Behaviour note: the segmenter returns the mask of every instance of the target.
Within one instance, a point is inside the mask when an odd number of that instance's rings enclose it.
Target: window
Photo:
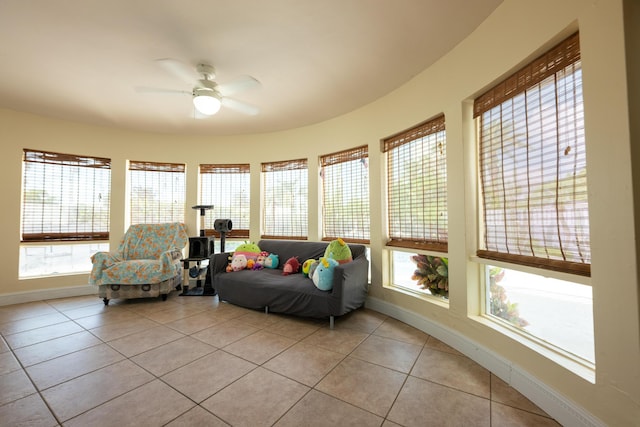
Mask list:
[[[362,243],[369,243],[370,233],[369,191],[368,166],[368,146],[362,146],[356,148],[326,155],[320,157],[320,174],[322,186],[322,206],[323,240],[330,240],[341,238],[346,241]]]
[[[109,222],[111,163],[110,159],[48,152],[25,149],[23,157],[23,183],[22,228],[21,238],[23,242],[74,241],[109,240]]]
[[[250,164],[200,164],[200,202],[205,205],[214,205],[213,214],[205,215],[205,226],[208,231],[212,230],[215,218],[232,219],[233,229],[225,236],[229,237],[248,238],[250,225]]]
[[[262,164],[263,205],[262,226],[262,238],[291,239],[306,240],[308,233],[308,168],[306,159],[267,163]]]
[[[90,255],[99,250],[108,250],[108,243],[100,242],[109,239],[109,224],[111,165],[111,159],[70,154],[56,153],[37,150],[23,149],[23,182],[21,239],[19,276],[23,278],[59,274],[85,272],[91,269]]]
[[[130,161],[129,165],[131,190],[130,194],[131,224],[148,223],[184,222],[185,190],[185,164],[143,162],[139,161]]]
[[[483,208],[484,246],[478,253],[478,257],[583,275],[590,275],[590,250],[583,104],[579,39],[577,33],[572,36],[477,99],[474,104],[475,114],[479,121],[479,159]]]
[[[387,153],[387,185],[389,245],[406,248],[414,248],[446,252],[448,239],[447,188],[445,117],[441,116],[383,141],[383,151]]]
[[[414,250],[448,252],[447,182],[445,117],[442,115],[399,134],[384,140],[382,146],[387,161],[388,245],[404,249],[391,251],[391,279],[393,284],[410,291],[448,297],[448,258],[430,255],[409,253]]]
[[[479,166],[482,208],[482,246],[477,252],[478,257],[485,258],[487,314],[511,324],[522,332],[575,355],[589,362],[594,363],[592,298],[590,286],[578,283],[583,281],[580,276],[590,276],[590,248],[583,104],[579,37],[576,33],[475,100],[474,108],[479,130]],[[576,278],[574,282],[529,273],[520,265],[571,274]],[[500,261],[498,268],[490,261]]]

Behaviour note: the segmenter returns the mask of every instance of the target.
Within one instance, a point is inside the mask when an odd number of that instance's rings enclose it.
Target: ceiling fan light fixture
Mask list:
[[[220,97],[215,91],[208,89],[196,89],[193,93],[193,101],[194,105],[198,112],[202,114],[211,116],[216,114],[220,110],[221,106],[221,102]]]

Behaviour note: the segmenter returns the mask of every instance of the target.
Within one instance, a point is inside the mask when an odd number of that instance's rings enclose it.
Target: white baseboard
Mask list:
[[[27,291],[0,295],[0,306],[38,301],[53,299],[87,295],[97,295],[97,287],[88,285],[83,285],[79,286],[75,286],[60,288]]]
[[[597,427],[606,427],[604,423],[583,408],[568,399],[518,366],[475,342],[470,338],[414,312],[374,297],[368,297],[365,304],[366,307],[392,317],[416,328],[434,337],[461,352],[500,378],[521,393],[564,426]]]

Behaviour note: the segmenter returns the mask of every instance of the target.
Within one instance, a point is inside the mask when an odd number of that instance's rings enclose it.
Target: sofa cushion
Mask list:
[[[277,240],[261,240],[257,243],[261,251],[278,254],[280,262],[278,269],[282,270],[284,264],[290,257],[297,257],[299,262],[302,264],[306,259],[318,259],[324,255],[324,252],[327,246],[327,242],[304,242],[304,244],[299,244],[302,243],[297,241]]]

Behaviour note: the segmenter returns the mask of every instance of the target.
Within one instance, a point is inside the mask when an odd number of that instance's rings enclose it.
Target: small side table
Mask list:
[[[207,273],[209,269],[209,257],[189,257],[181,260],[183,263],[183,280],[182,287],[183,291],[179,296],[212,296],[216,294],[210,283],[206,283],[207,277]]]

